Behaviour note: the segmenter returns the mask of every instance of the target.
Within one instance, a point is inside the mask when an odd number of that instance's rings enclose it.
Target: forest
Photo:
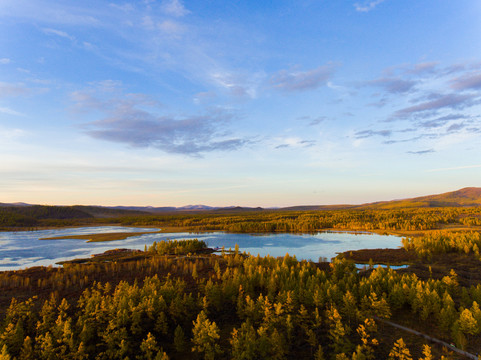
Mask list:
[[[202,241],[161,241],[135,252],[111,252],[92,258],[64,263],[61,267],[40,267],[0,273],[0,359],[354,359],[455,359],[463,357],[453,351],[454,347],[476,354],[481,351],[481,263],[480,208],[429,208],[423,209],[303,211],[230,214],[182,214],[159,216],[145,215],[114,218],[123,225],[164,226],[203,230],[217,230],[249,232],[286,231],[304,232],[325,229],[338,229],[405,233],[401,248],[384,254],[382,250],[368,252],[368,258],[360,259],[363,251],[341,254],[330,262],[299,261],[288,254],[280,258],[252,256],[239,252],[238,247],[213,254]],[[386,320],[414,329],[453,345],[442,346],[388,324]],[[411,264],[408,268],[396,270],[373,266],[383,255],[388,257],[381,262],[391,264],[400,261]],[[357,269],[354,262],[366,262],[365,269]]]
[[[116,210],[82,206],[38,206],[23,207],[0,207],[0,230],[31,230],[48,227],[99,225],[117,225],[167,228],[172,231],[222,231],[242,233],[287,232],[311,232],[329,229],[388,232],[407,234],[411,232],[449,228],[460,228],[481,229],[481,207],[435,207],[391,209],[372,209],[368,208],[336,210],[308,211],[266,210],[259,211],[205,212],[153,214],[137,211]]]

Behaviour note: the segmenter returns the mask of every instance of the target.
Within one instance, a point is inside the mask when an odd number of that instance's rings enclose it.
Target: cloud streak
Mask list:
[[[373,80],[367,83],[374,86],[378,86],[383,88],[390,93],[397,94],[404,93],[408,92],[413,89],[417,82],[412,80],[406,80],[399,78],[378,78],[380,79]]]
[[[382,130],[378,131],[370,130],[363,130],[365,131],[360,131],[355,133],[355,135],[354,135],[356,139],[362,139],[371,137],[376,136],[388,137],[392,135],[392,131],[390,130]]]
[[[377,6],[385,1],[386,0],[374,0],[372,1],[365,1],[361,3],[355,3],[354,6],[357,12],[368,12],[372,10]]]
[[[481,168],[481,165],[479,164],[475,164],[477,165],[472,165],[453,167],[446,168],[432,169],[426,170],[426,172],[438,172],[447,171],[460,170],[477,168]]]
[[[456,90],[477,90],[481,89],[481,72],[477,72],[475,73],[469,73],[461,77],[453,79],[452,84],[451,82],[451,87]]]
[[[67,33],[63,31],[55,29],[49,28],[44,28],[43,31],[45,34],[50,35],[55,35],[61,37],[66,38],[73,41],[75,38]]]
[[[297,92],[316,89],[327,84],[328,81],[332,76],[335,70],[335,66],[331,64],[323,66],[307,71],[296,71],[282,70],[271,77],[271,85],[277,89],[288,92]]]
[[[433,149],[426,149],[428,150],[413,151],[409,151],[407,152],[408,154],[419,155],[423,155],[431,153],[433,153],[436,151]]]
[[[452,93],[449,94],[438,96],[433,100],[426,101],[416,105],[404,108],[395,112],[393,116],[395,118],[406,118],[412,115],[425,112],[432,111],[436,111],[442,109],[461,109],[474,104],[474,100],[476,99],[477,95],[467,94],[463,94],[461,95]]]
[[[17,84],[8,83],[4,82],[0,82],[0,98],[10,96],[18,96],[28,94],[30,91],[25,85],[21,83]]]
[[[315,140],[305,140],[295,137],[287,137],[289,138],[284,138],[276,139],[281,143],[273,148],[276,148],[274,149],[295,148],[308,148],[313,146],[317,143],[316,142]]]
[[[169,1],[164,1],[161,6],[163,12],[171,16],[180,17],[184,16],[190,13],[191,12],[187,9],[185,7],[180,0],[167,0]]]
[[[21,113],[6,107],[0,107],[0,113],[2,113],[10,115],[20,116],[24,116],[25,115]]]

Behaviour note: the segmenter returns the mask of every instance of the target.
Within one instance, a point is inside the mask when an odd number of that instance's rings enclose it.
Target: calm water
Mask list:
[[[401,238],[394,236],[386,236],[374,234],[364,234],[340,232],[323,232],[312,234],[229,234],[220,232],[206,233],[180,233],[146,234],[118,241],[88,243],[84,240],[74,239],[52,240],[38,240],[44,237],[100,233],[154,231],[157,229],[145,228],[117,227],[89,227],[22,232],[0,232],[0,270],[12,270],[41,265],[46,266],[61,261],[84,257],[117,248],[144,249],[144,245],[150,246],[154,241],[170,239],[197,239],[206,241],[210,247],[217,247],[234,248],[237,242],[241,251],[245,251],[253,255],[259,255],[283,256],[287,253],[294,255],[300,260],[304,259],[317,261],[319,257],[332,258],[339,252],[369,248],[398,248],[401,244]]]

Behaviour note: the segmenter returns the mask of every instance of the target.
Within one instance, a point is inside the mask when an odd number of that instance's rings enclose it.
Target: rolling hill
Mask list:
[[[371,203],[358,206],[357,208],[380,209],[411,208],[420,207],[458,207],[481,206],[481,187],[467,187],[456,191],[433,195],[404,199]]]

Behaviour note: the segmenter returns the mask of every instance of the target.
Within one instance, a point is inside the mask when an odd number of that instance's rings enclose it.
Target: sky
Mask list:
[[[122,1],[0,0],[0,203],[21,202],[58,205],[98,205],[179,206],[198,203],[213,206],[276,206],[363,203],[441,193],[481,184],[481,2],[477,0],[281,0],[274,1],[166,0]]]

